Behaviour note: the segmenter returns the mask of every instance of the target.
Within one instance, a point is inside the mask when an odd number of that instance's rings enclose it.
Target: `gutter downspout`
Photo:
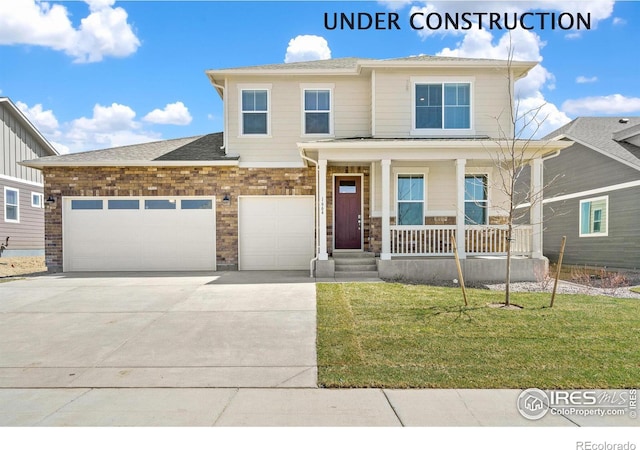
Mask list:
[[[303,149],[300,149],[299,153],[302,159],[310,162],[315,165],[316,169],[315,201],[315,253],[314,257],[310,261],[310,278],[313,278],[313,270],[314,262],[318,260],[319,246],[319,225],[318,202],[318,196],[319,174],[318,162],[306,156]]]
[[[223,144],[220,148],[221,150],[225,150],[225,154],[227,153],[226,149],[227,145],[228,134],[226,129],[225,129],[228,123],[227,117],[228,111],[225,95],[227,90],[227,81],[225,77],[224,85],[221,85],[214,82],[213,78],[210,78],[210,82],[215,88],[220,89],[223,93],[222,99],[223,101],[223,123],[224,121],[223,128]]]

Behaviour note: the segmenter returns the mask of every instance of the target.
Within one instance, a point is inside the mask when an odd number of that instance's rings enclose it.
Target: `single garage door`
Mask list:
[[[262,196],[258,197],[239,197],[239,270],[287,270],[308,269],[310,260],[314,257],[314,196]]]
[[[71,198],[65,197],[63,201],[63,255],[65,271],[152,271],[175,270],[215,270],[216,253],[215,248],[215,197],[89,197]]]

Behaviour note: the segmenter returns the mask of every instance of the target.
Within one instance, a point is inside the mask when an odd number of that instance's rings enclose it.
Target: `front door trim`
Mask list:
[[[334,252],[343,252],[364,251],[364,173],[333,173],[332,176],[332,219],[332,248]],[[360,194],[361,196],[360,205],[361,227],[360,232],[360,249],[336,249],[335,239],[336,237],[336,177],[360,177]]]

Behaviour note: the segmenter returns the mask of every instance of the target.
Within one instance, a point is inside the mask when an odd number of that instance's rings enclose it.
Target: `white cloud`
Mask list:
[[[588,77],[582,76],[578,76],[576,79],[576,83],[580,84],[591,83],[598,81],[598,77],[596,76]]]
[[[621,26],[626,24],[627,22],[627,20],[623,18],[618,17],[614,17],[613,21],[613,25],[616,26]]]
[[[0,44],[7,45],[21,44],[42,46],[65,52],[68,55],[74,57],[74,62],[97,62],[108,56],[119,57],[128,56],[136,51],[141,44],[128,21],[127,11],[120,7],[112,7],[116,0],[86,0],[89,6],[89,15],[81,20],[79,28],[74,28],[69,18],[69,12],[63,5],[46,3],[40,0],[20,0],[11,2],[7,1],[0,1]]]
[[[289,42],[284,61],[285,63],[305,61],[320,60],[331,59],[331,51],[326,40],[323,37],[314,35],[299,35],[289,41]]]
[[[571,99],[564,102],[562,106],[563,110],[570,114],[577,115],[608,115],[617,114],[640,113],[640,97],[629,97],[619,94],[611,94],[613,95],[587,97],[578,99]]]
[[[147,114],[143,119],[143,120],[147,122],[159,124],[182,125],[187,125],[192,122],[192,117],[189,112],[188,108],[181,102],[180,101],[166,105],[164,109],[156,109]]]
[[[485,30],[475,30],[468,31],[454,49],[446,48],[437,54],[443,56],[475,58],[508,59],[510,49],[513,53],[513,59],[523,61],[542,61],[541,50],[545,44],[538,35],[526,30],[515,30],[509,33],[504,33],[495,44],[492,34]],[[539,63],[530,71],[526,77],[517,81],[515,85],[515,94],[519,107],[519,111],[539,111],[536,118],[544,119],[539,127],[530,125],[524,135],[535,133],[533,137],[539,138],[570,121],[569,117],[555,106],[545,100],[542,89],[555,89],[555,76]]]
[[[21,101],[15,103],[33,124],[61,154],[140,143],[161,139],[161,134],[144,128],[141,123],[135,120],[136,112],[129,106],[116,103],[106,106],[95,104],[92,117],[81,117],[65,123],[59,122],[52,110],[45,110],[41,104],[37,104],[31,107]]]
[[[42,104],[37,104],[30,108],[24,102],[17,101],[16,105],[29,120],[41,133],[50,135],[58,133],[59,123],[52,110],[44,110]]]

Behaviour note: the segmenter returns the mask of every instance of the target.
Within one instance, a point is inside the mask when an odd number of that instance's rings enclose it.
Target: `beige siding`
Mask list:
[[[310,137],[303,136],[302,121],[302,86],[306,84],[333,85],[334,138],[341,138],[359,136],[369,136],[371,132],[371,94],[370,79],[366,77],[276,77],[268,79],[262,78],[238,77],[228,82],[225,101],[227,109],[228,130],[228,152],[240,155],[242,164],[271,162],[278,163],[301,163],[296,143],[301,141],[322,139],[318,136]],[[270,100],[271,137],[240,137],[240,117],[239,86],[252,84],[261,85],[267,84],[271,86]]]
[[[410,137],[412,124],[412,77],[449,77],[472,78],[472,111],[473,135],[499,136],[499,127],[505,130],[510,130],[508,110],[510,90],[505,71],[499,71],[459,69],[455,71],[440,69],[423,70],[418,71],[404,72],[381,70],[376,70],[375,75],[375,102],[374,106],[375,116],[375,137]]]
[[[30,131],[25,127],[21,123],[4,103],[0,103],[0,175],[4,175],[15,178],[22,179],[32,182],[42,183],[41,171],[35,169],[21,166],[17,163],[19,162],[48,155],[36,139],[34,139]]]
[[[425,174],[427,182],[426,191],[426,203],[425,216],[456,216],[456,176],[455,161],[450,161],[437,161],[425,163],[412,163],[404,162],[392,163],[391,170],[391,191],[390,196],[391,218],[396,216],[396,187],[398,174]],[[489,178],[489,188],[490,216],[498,216],[505,215],[504,208],[508,199],[500,187],[500,180],[498,170],[491,166],[491,161],[472,163],[466,165],[466,174],[487,174]],[[372,178],[372,205],[371,210],[373,216],[380,216],[382,212],[381,165],[376,161],[373,165]]]

